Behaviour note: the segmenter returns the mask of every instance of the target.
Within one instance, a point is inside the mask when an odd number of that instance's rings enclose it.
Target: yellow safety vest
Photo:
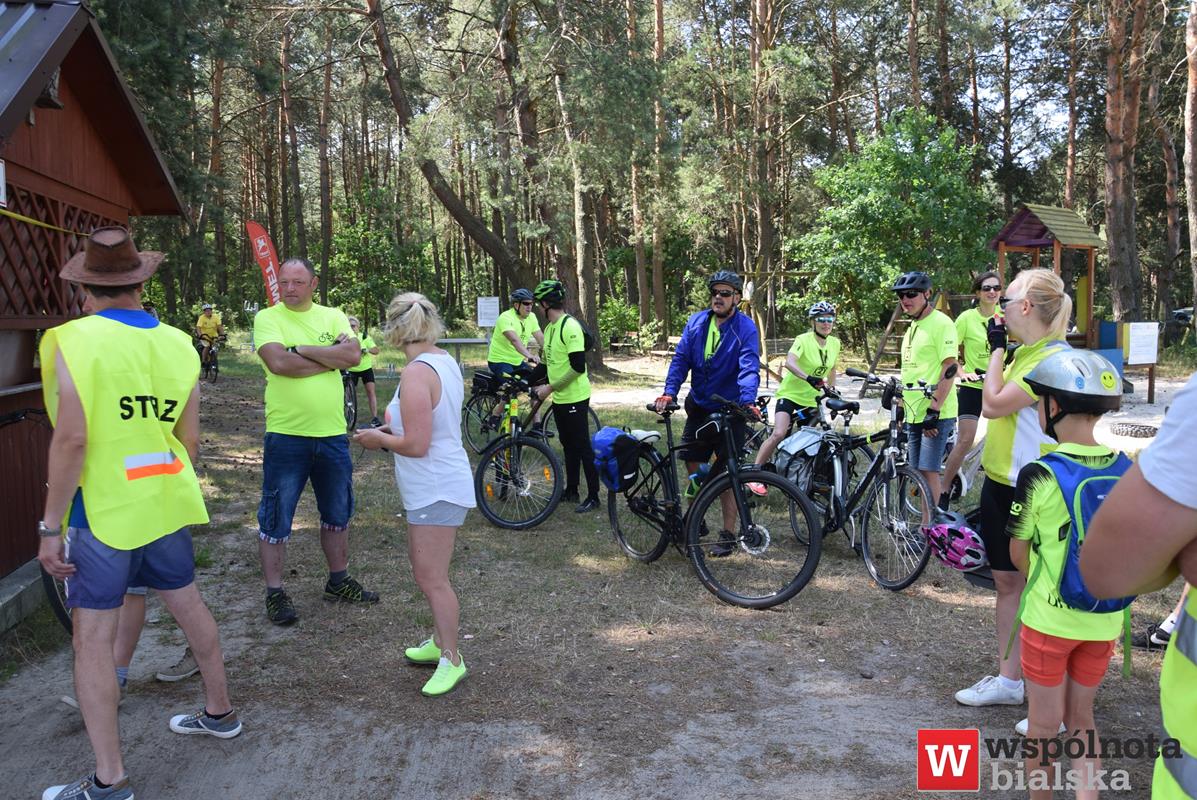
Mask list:
[[[1192,614],[1196,610],[1192,590],[1172,632],[1165,656],[1160,678],[1160,700],[1165,736],[1177,740],[1181,748],[1180,757],[1166,758],[1161,754],[1156,760],[1152,784],[1152,800],[1189,800],[1197,797],[1197,619]]]
[[[40,349],[45,402],[52,421],[56,422],[58,409],[56,355],[61,352],[82,403],[86,424],[86,450],[80,485],[90,528],[97,539],[115,549],[128,550],[140,547],[188,525],[207,523],[208,517],[199,484],[186,449],[173,433],[196,383],[199,370],[198,356],[185,333],[163,324],[151,329],[136,328],[98,315],[75,320],[45,332]]]

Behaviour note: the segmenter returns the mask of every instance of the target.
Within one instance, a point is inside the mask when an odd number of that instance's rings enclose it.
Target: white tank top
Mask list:
[[[410,511],[442,501],[470,508],[476,505],[473,486],[473,474],[461,437],[461,412],[464,395],[464,386],[460,366],[448,353],[426,353],[417,357],[405,370],[425,369],[414,365],[421,362],[436,370],[441,382],[441,397],[432,410],[432,429],[429,449],[425,456],[417,458],[394,454],[396,480],[406,510]],[[403,436],[404,430],[400,410],[402,380],[386,410],[386,417],[394,435]]]

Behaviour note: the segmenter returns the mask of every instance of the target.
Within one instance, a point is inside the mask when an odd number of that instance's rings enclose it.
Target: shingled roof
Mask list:
[[[1051,247],[1056,240],[1063,246],[1105,248],[1106,242],[1095,233],[1075,211],[1069,209],[1028,203],[1021,206],[989,244],[989,249],[996,250],[1000,241],[1008,245],[1028,247]]]

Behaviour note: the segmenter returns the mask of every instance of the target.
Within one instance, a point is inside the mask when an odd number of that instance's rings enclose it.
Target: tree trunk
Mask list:
[[[658,95],[654,100],[654,192],[652,246],[653,296],[656,317],[662,324],[658,345],[662,345],[669,332],[669,319],[664,286],[664,170],[662,155],[664,133],[664,110],[661,100]],[[655,19],[654,38],[654,59],[659,71],[663,68],[664,39],[663,0],[654,0]]]
[[[331,111],[332,44],[333,40],[331,25],[326,25],[325,60],[318,130],[319,148],[320,219],[321,253],[320,261],[321,267],[320,295],[322,304],[328,304],[328,292],[334,280],[330,265],[332,221],[331,194],[331,174],[329,158],[329,118]]]
[[[299,257],[306,259],[308,254],[303,207],[303,196],[299,170],[298,145],[293,111],[291,107],[290,82],[288,77],[291,35],[288,25],[284,30],[281,51],[281,72],[282,76],[281,87],[285,131],[289,144],[289,156],[287,162],[289,170],[289,180],[292,188],[296,229],[296,241]]]
[[[1161,63],[1156,58],[1148,93],[1148,107],[1153,129],[1160,146],[1165,168],[1165,254],[1155,277],[1156,296],[1161,318],[1168,319],[1175,304],[1173,296],[1173,275],[1180,251],[1179,188],[1179,168],[1172,130],[1159,106]]]
[[[1187,207],[1189,239],[1189,257],[1192,282],[1189,304],[1197,307],[1197,202],[1193,202],[1192,198],[1197,198],[1197,0],[1190,0],[1185,38],[1187,57],[1187,80],[1184,119],[1184,164],[1186,195],[1189,200]]]
[[[513,286],[527,286],[534,282],[534,273],[520,257],[506,246],[502,239],[489,229],[483,221],[469,209],[444,178],[437,163],[428,157],[419,160],[419,168],[433,193],[466,234],[485,252],[491,257]],[[400,128],[406,136],[413,117],[411,107],[390,41],[382,11],[381,0],[365,0],[366,15],[371,22],[376,46],[379,54],[390,99],[395,110]]]
[[[644,327],[652,317],[651,302],[651,291],[647,280],[644,217],[641,202],[641,183],[640,148],[633,144],[631,156],[630,189],[630,198],[632,217],[632,241],[634,256],[634,285],[629,281],[628,292],[629,300],[638,306],[640,327]],[[627,35],[629,46],[629,58],[636,58],[637,20],[637,12],[634,0],[626,0],[627,21]]]
[[[937,61],[939,76],[939,101],[937,105],[937,117],[942,121],[951,119],[953,98],[948,45],[948,18],[949,14],[947,0],[937,0],[936,5],[937,29],[938,36]]]
[[[918,0],[910,0],[907,39],[907,46],[910,77],[911,108],[920,108],[922,103],[920,85],[919,50],[919,9]]]
[[[976,150],[973,156],[973,165],[971,175],[971,181],[975,186],[980,184],[982,165],[983,161],[980,149],[982,147],[979,92],[978,87],[978,72],[974,45],[970,38],[968,54],[971,106],[971,113],[972,129],[971,144]]]
[[[1002,51],[1003,55],[1001,79],[1002,107],[1000,119],[1001,133],[1001,162],[999,166],[999,184],[1002,190],[1004,217],[1009,220],[1013,212],[1013,164],[1012,61],[1012,25],[1008,16],[1003,16],[1001,24],[1002,34]]]
[[[1076,89],[1077,75],[1080,59],[1078,48],[1078,32],[1079,18],[1082,12],[1078,2],[1072,8],[1070,18],[1070,34],[1069,61],[1067,77],[1067,97],[1068,119],[1066,139],[1066,153],[1064,195],[1064,207],[1071,209],[1075,206],[1076,160],[1077,152],[1077,138],[1076,134],[1078,119]]]
[[[1108,0],[1107,33],[1106,161],[1105,178],[1106,212],[1110,290],[1115,321],[1135,320],[1140,313],[1137,281],[1140,271],[1135,221],[1136,209],[1134,163],[1136,141],[1140,111],[1140,91],[1144,65],[1144,32],[1146,17],[1146,0]]]

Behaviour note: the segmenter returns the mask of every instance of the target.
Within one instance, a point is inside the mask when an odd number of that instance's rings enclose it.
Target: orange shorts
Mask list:
[[[1021,645],[1021,665],[1025,677],[1039,685],[1047,687],[1059,686],[1066,673],[1072,680],[1086,687],[1095,687],[1099,685],[1105,674],[1114,649],[1114,641],[1088,641],[1068,639],[1043,633],[1022,624],[1020,637]]]

